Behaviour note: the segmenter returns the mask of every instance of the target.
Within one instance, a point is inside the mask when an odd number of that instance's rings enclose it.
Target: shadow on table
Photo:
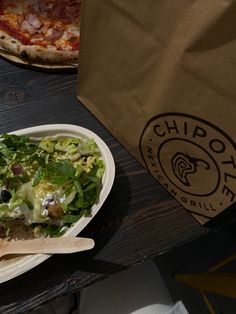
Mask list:
[[[209,230],[216,231],[228,226],[229,224],[236,223],[236,216],[235,212],[236,208],[236,204],[235,203],[233,204],[227,208],[222,212],[205,224],[205,226],[209,228]]]

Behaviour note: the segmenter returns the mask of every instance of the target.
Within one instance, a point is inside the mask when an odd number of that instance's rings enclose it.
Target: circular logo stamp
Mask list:
[[[209,218],[215,216],[236,201],[236,147],[234,141],[224,132],[218,127],[207,121],[191,115],[176,113],[168,113],[155,116],[148,122],[143,131],[140,141],[140,149],[144,163],[148,169],[159,181],[184,207],[197,214]]]

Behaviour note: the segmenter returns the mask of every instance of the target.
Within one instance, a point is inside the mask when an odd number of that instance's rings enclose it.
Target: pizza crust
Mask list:
[[[78,67],[78,61],[77,63],[73,63],[69,62],[70,63],[48,63],[42,62],[26,61],[19,57],[11,53],[9,53],[5,50],[0,48],[0,57],[4,58],[5,59],[21,65],[26,65],[31,67],[34,68],[45,70],[54,71],[61,70],[65,70],[70,69],[70,70],[79,68]]]
[[[52,63],[78,63],[78,57],[79,51],[68,51],[50,50],[50,49],[35,45],[28,45],[30,46],[23,45],[17,40],[13,38],[3,31],[0,30],[0,47],[8,52],[21,58],[25,61],[31,62],[31,61],[35,62]]]
[[[31,61],[44,62],[65,63],[77,63],[78,61],[78,51],[66,51],[50,50],[46,48],[34,45],[26,46],[20,46],[19,49],[19,55],[22,59]]]
[[[0,47],[13,54],[18,55],[19,53],[20,42],[18,40],[14,39],[11,37],[6,33],[5,32],[0,30]]]

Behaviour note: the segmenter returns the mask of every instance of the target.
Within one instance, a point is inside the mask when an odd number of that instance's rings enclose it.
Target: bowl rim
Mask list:
[[[21,129],[9,132],[6,133],[10,134],[23,135],[36,139],[40,139],[40,137],[65,136],[70,136],[74,137],[78,136],[86,138],[93,138],[98,146],[101,153],[101,156],[105,163],[105,171],[103,177],[103,184],[98,203],[93,205],[91,217],[82,217],[70,228],[61,236],[77,236],[89,223],[95,216],[101,208],[112,188],[115,177],[115,163],[111,152],[106,143],[94,132],[86,128],[72,124],[45,124]],[[28,255],[23,257],[19,257],[9,260],[4,260],[0,261],[0,283],[10,280],[26,272],[40,264],[49,258],[52,255],[44,254],[37,254],[33,255]]]

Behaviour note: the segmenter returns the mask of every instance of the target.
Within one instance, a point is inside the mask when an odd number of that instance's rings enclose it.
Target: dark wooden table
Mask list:
[[[82,235],[95,238],[96,246],[92,251],[70,255],[55,255],[35,268],[20,276],[7,282],[0,284],[0,313],[23,313],[55,298],[72,292],[98,281],[116,272],[132,266],[194,239],[208,233],[208,228],[200,226],[196,220],[171,197],[137,162],[83,105],[76,98],[77,72],[53,73],[20,67],[0,59],[0,133],[7,132],[22,128],[43,124],[64,123],[73,124],[85,127],[96,133],[106,142],[114,156],[116,167],[116,176],[113,188],[106,202],[92,222],[83,230]]]

